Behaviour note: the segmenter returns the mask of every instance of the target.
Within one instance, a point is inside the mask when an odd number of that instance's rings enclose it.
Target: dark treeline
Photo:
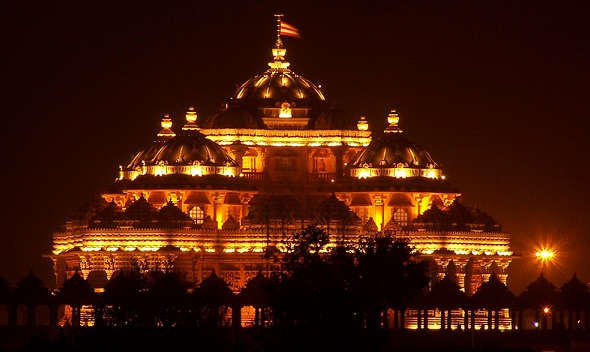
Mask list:
[[[587,286],[575,277],[558,289],[541,275],[518,298],[492,274],[488,282],[484,283],[473,296],[469,297],[459,288],[453,275],[449,273],[441,282],[430,283],[428,262],[419,260],[407,241],[385,234],[365,239],[353,245],[340,245],[329,247],[329,235],[321,228],[309,226],[294,234],[286,243],[286,254],[270,251],[265,254],[274,269],[259,273],[237,294],[213,272],[196,287],[185,281],[181,273],[175,271],[172,265],[159,271],[145,271],[137,267],[115,274],[101,293],[97,293],[77,272],[52,294],[32,272],[13,289],[5,280],[0,280],[0,303],[10,307],[8,325],[16,325],[16,306],[26,307],[26,321],[28,325],[35,325],[36,306],[43,305],[50,306],[50,324],[57,324],[57,307],[65,305],[71,307],[71,317],[67,323],[74,326],[85,325],[81,318],[81,307],[92,306],[94,326],[161,327],[196,326],[201,327],[222,327],[231,321],[237,326],[241,324],[241,307],[254,307],[253,327],[282,327],[286,328],[330,326],[336,328],[377,330],[391,328],[405,328],[403,318],[407,309],[417,310],[425,316],[428,310],[440,310],[440,327],[452,328],[450,323],[451,311],[460,309],[464,311],[488,310],[487,329],[498,328],[498,312],[504,309],[511,309],[512,328],[523,327],[522,310],[532,310],[541,327],[589,329],[590,297]],[[552,322],[542,321],[548,318],[546,308],[550,308]],[[474,327],[465,314],[465,327]],[[418,328],[427,328],[426,316]]]

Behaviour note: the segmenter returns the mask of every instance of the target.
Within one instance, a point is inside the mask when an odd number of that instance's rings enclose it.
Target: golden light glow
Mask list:
[[[405,169],[401,168],[395,168],[394,173],[395,177],[398,178],[405,178],[407,177],[407,173]]]
[[[552,249],[548,248],[542,248],[538,250],[537,250],[535,254],[538,259],[543,262],[547,262],[553,260],[555,256],[555,252]]]
[[[197,119],[197,115],[195,111],[194,112],[194,107],[190,107],[188,112],[186,114],[186,121],[189,123],[195,123]],[[171,123],[170,122],[170,127],[167,128],[169,128],[171,127]],[[164,127],[163,124],[162,127]],[[163,121],[162,123],[164,123]]]
[[[365,116],[361,116],[361,117],[357,124],[357,127],[359,131],[367,131],[369,127],[368,123],[366,120]]]
[[[161,122],[161,127],[165,129],[170,129],[172,126],[172,122],[170,118],[163,118]],[[169,117],[169,115],[167,115],[165,116]]]
[[[290,109],[290,104],[286,102],[285,102],[281,104],[281,108],[279,114],[279,118],[291,118],[292,116],[291,107]]]

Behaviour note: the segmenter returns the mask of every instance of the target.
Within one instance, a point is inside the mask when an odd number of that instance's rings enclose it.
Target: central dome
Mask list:
[[[319,87],[309,80],[295,73],[289,69],[290,63],[285,60],[286,49],[282,48],[282,43],[278,42],[276,46],[272,51],[274,59],[270,63],[267,71],[248,80],[238,87],[231,98],[231,103],[222,111],[209,117],[203,124],[203,128],[207,129],[226,128],[245,128],[249,129],[268,128],[278,128],[281,124],[273,119],[292,119],[291,128],[295,125],[305,129],[355,129],[357,121],[348,113],[334,113]]]

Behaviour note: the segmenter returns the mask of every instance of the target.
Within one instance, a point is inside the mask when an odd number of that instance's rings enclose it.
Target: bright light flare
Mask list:
[[[547,248],[540,248],[542,249],[537,250],[535,254],[538,259],[543,262],[547,262],[553,260],[555,257],[555,251],[551,249]]]

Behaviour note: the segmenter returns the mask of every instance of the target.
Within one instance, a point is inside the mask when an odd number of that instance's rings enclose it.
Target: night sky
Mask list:
[[[397,108],[406,136],[428,150],[469,205],[476,205],[499,221],[512,236],[513,251],[523,257],[509,266],[509,287],[517,294],[541,273],[531,256],[534,245],[546,240],[558,246],[558,262],[545,270],[546,277],[559,287],[576,273],[583,282],[590,282],[589,184],[590,163],[588,141],[590,101],[590,14],[583,1],[355,1],[180,1],[5,1],[0,4],[1,59],[0,64],[2,131],[0,158],[2,165],[1,180],[0,275],[14,285],[32,269],[49,285],[53,285],[51,260],[40,257],[51,252],[51,236],[67,218],[117,177],[118,165],[128,163],[131,154],[153,141],[163,114],[170,114],[177,129],[183,124],[185,111],[193,105],[201,119],[213,113],[231,96],[236,86],[267,69],[276,35],[275,12],[285,13],[284,20],[300,29],[303,39],[283,38],[292,70],[322,86],[325,96],[356,116],[366,115],[374,131],[381,132],[389,109]]]

